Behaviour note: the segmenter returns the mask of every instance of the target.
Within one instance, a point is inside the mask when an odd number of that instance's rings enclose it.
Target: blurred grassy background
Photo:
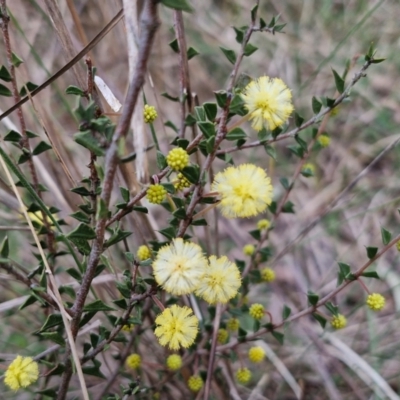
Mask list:
[[[283,34],[255,34],[251,42],[260,49],[242,63],[241,72],[257,77],[265,74],[282,78],[292,91],[295,110],[307,119],[312,116],[311,96],[334,96],[335,88],[331,67],[342,73],[348,59],[357,61],[349,73],[349,79],[361,67],[365,53],[372,41],[385,62],[370,68],[367,74],[353,89],[349,101],[340,106],[338,114],[330,119],[326,129],[332,140],[330,147],[312,154],[310,159],[317,167],[316,178],[299,178],[290,199],[295,204],[296,214],[285,214],[279,219],[270,239],[274,254],[278,253],[387,145],[398,137],[400,120],[398,83],[400,67],[399,10],[398,0],[365,1],[361,0],[261,0],[260,14],[267,22],[279,13],[281,22],[287,23]],[[334,299],[349,320],[348,327],[337,333],[324,333],[314,320],[307,317],[286,327],[286,346],[269,343],[287,368],[287,375],[278,372],[277,362],[268,362],[254,372],[254,384],[259,384],[262,396],[253,398],[286,399],[295,398],[288,384],[290,373],[304,390],[304,399],[385,399],[384,386],[386,380],[398,394],[400,370],[398,338],[400,297],[399,255],[393,248],[375,266],[383,281],[367,281],[368,288],[385,294],[388,304],[384,312],[374,315],[362,307],[365,296],[361,287],[355,284]],[[400,202],[397,174],[400,164],[400,150],[396,148],[386,155],[334,210],[328,214],[314,230],[274,265],[279,279],[268,287],[259,284],[250,294],[250,301],[262,298],[275,319],[280,320],[282,305],[287,304],[295,311],[306,307],[308,289],[324,295],[335,287],[338,259],[357,268],[366,261],[365,246],[381,246],[380,230],[382,226],[397,235],[399,218],[396,210]],[[224,88],[232,67],[219,50],[220,46],[238,50],[233,27],[249,24],[251,3],[244,0],[196,2],[196,12],[184,16],[188,43],[201,53],[190,61],[191,86],[201,103],[214,100],[213,92]],[[66,63],[66,59],[42,1],[14,0],[8,3],[12,20],[10,26],[13,50],[25,61],[17,70],[18,83],[31,81],[39,85]],[[67,86],[77,84],[70,71],[33,99],[39,114],[76,182],[88,175],[86,155],[71,139],[78,126],[72,111],[76,105],[76,98],[63,94]],[[163,92],[179,97],[178,57],[167,44],[174,39],[171,9],[160,8],[162,22],[150,62],[150,74],[155,88],[147,81],[145,91],[149,104],[156,104],[160,116],[156,126],[162,150],[166,151],[175,133],[162,125],[167,120],[179,124],[179,106],[159,95]],[[27,336],[42,325],[46,315],[32,307],[17,314],[15,306],[5,302],[26,295],[27,289],[3,272],[0,276],[1,294],[0,353],[32,355],[45,350],[50,344]],[[122,21],[92,50],[91,56],[98,73],[122,103],[129,76],[124,25]],[[45,196],[47,204],[58,207],[70,230],[78,223],[68,217],[80,202],[79,196],[70,192],[71,185],[51,151],[40,156],[39,177],[50,190]],[[297,160],[287,149],[291,141],[276,143],[277,161],[273,162],[262,148],[250,149],[233,155],[235,162],[252,161],[268,169],[273,178],[276,199],[282,195],[279,178],[293,175]],[[76,0],[69,2],[77,13],[82,28],[89,41],[121,9],[121,1],[95,2]],[[256,220],[228,221],[221,219],[219,240],[231,259],[242,258],[241,247],[253,241],[248,231],[255,228]],[[3,229],[0,236],[10,235],[13,258],[25,268],[36,266],[32,253],[30,232]],[[23,223],[14,198],[7,185],[2,170],[0,184],[2,203],[0,211],[1,225],[22,227]],[[84,44],[66,2],[59,3],[77,53]],[[28,129],[45,137],[41,124],[31,105],[26,103],[24,110]],[[103,298],[113,297],[113,284],[106,280],[97,287]],[[157,209],[151,222],[154,228],[161,229],[166,226],[164,213]],[[2,136],[18,121],[15,113],[0,125]],[[149,236],[140,233],[129,238],[132,251]],[[155,152],[148,152],[147,176],[155,173]],[[107,254],[117,274],[126,267],[118,263],[120,256]],[[30,399],[32,395],[15,395],[2,389],[4,398]],[[2,112],[12,105],[12,99],[2,98],[0,107]],[[364,365],[363,360],[383,377],[382,382]],[[65,258],[59,268],[64,270],[71,266],[71,259]],[[138,222],[127,217],[127,226],[134,229]],[[147,343],[162,359],[162,354],[149,339]],[[6,64],[4,47],[0,47],[1,63]],[[224,167],[222,160],[213,165],[216,172]],[[59,278],[64,284],[72,279],[62,273]],[[245,399],[251,392],[241,386],[240,391]],[[247,127],[246,132],[255,140],[257,134]],[[150,131],[144,130],[147,143],[151,143]],[[133,149],[131,135],[127,147]],[[78,67],[85,72],[83,60]],[[135,164],[128,166],[134,174]],[[106,356],[112,366],[112,357]]]

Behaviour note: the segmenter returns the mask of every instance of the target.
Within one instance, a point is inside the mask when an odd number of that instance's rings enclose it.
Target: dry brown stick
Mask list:
[[[104,204],[105,208],[108,208],[109,204],[118,162],[118,145],[121,138],[125,137],[129,129],[131,117],[144,82],[147,64],[156,31],[159,24],[157,12],[157,2],[154,0],[147,0],[144,5],[141,17],[141,35],[139,39],[139,51],[138,58],[133,78],[131,79],[122,114],[113,137],[111,144],[107,151],[105,163],[105,176],[101,196],[101,200]],[[89,257],[87,268],[73,306],[74,316],[71,326],[74,337],[77,335],[85,301],[88,293],[101,255],[103,251],[104,238],[106,223],[106,217],[101,216],[97,222],[96,227],[96,234]],[[62,378],[57,399],[64,400],[66,395],[70,379],[72,374],[71,362],[68,356],[65,361],[66,366]]]
[[[24,97],[2,114],[0,116],[0,121],[5,118],[20,107],[20,106],[28,101],[30,97],[34,97],[36,95],[65,73],[74,65],[78,62],[106,36],[122,18],[123,14],[123,10],[120,10],[110,22],[93,38],[91,42],[86,46],[74,57],[58,71],[48,79],[42,84],[30,93],[30,96],[26,96]]]

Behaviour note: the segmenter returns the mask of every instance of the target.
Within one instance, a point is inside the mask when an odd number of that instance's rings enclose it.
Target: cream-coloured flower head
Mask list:
[[[155,321],[157,327],[154,332],[160,343],[163,346],[169,345],[169,348],[173,350],[178,350],[180,347],[187,348],[193,344],[198,332],[198,320],[189,307],[181,307],[177,305],[173,305],[170,307],[165,309],[162,313],[158,315]]]
[[[13,390],[15,391],[21,388],[25,388],[38,380],[39,374],[39,370],[38,363],[34,361],[31,357],[23,357],[18,355],[11,363],[8,367],[5,374],[4,383]]]
[[[153,270],[156,281],[163,289],[172,294],[177,295],[182,295],[192,293],[198,286],[202,277],[205,273],[207,266],[207,260],[203,255],[202,250],[199,245],[189,242],[184,242],[182,238],[178,238],[173,240],[170,244],[163,247],[159,250],[156,259],[153,264]]]
[[[263,76],[250,82],[244,90],[241,96],[250,115],[250,120],[252,120],[252,126],[255,130],[260,131],[264,127],[272,130],[283,125],[288,119],[294,109],[291,101],[292,96],[291,92],[282,80],[278,78],[271,78],[267,76]]]
[[[202,298],[210,304],[222,303],[226,303],[231,299],[236,296],[241,284],[241,278],[239,270],[236,265],[233,263],[225,256],[218,258],[215,256],[209,256],[209,265],[196,290],[196,295]]]
[[[219,193],[221,200],[218,206],[221,210],[222,214],[227,218],[246,217],[251,217],[263,212],[266,210],[267,206],[271,204],[273,189],[270,179],[263,169],[252,164],[243,164],[236,167],[229,167],[216,175],[211,190]]]

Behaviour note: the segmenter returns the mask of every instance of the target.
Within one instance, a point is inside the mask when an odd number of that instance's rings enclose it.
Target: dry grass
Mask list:
[[[354,86],[349,101],[340,106],[338,115],[329,119],[326,129],[332,140],[330,147],[312,154],[311,159],[318,169],[314,178],[299,178],[290,198],[297,213],[281,215],[269,238],[275,256],[330,204],[358,173],[364,169],[384,147],[399,137],[399,95],[395,85],[399,78],[400,58],[397,48],[399,33],[397,1],[330,0],[284,1],[261,1],[260,13],[267,20],[278,13],[286,24],[285,34],[258,34],[252,42],[260,49],[242,63],[241,72],[257,77],[264,74],[281,77],[292,90],[296,110],[307,119],[312,116],[311,96],[334,96],[335,90],[331,67],[342,73],[346,62],[366,52],[372,41],[386,62],[369,68],[367,77]],[[238,385],[236,395],[243,399],[294,399],[296,390],[303,392],[302,399],[399,399],[400,347],[398,340],[400,289],[399,255],[393,247],[373,266],[383,279],[366,281],[369,290],[384,293],[388,305],[382,313],[374,314],[364,308],[365,293],[360,285],[353,284],[335,297],[334,301],[348,318],[348,326],[339,332],[322,329],[315,320],[307,316],[285,327],[285,344],[281,347],[270,335],[262,337],[271,350],[269,360],[253,370],[252,390]],[[312,290],[322,296],[333,290],[336,284],[337,261],[346,262],[356,269],[367,261],[365,246],[381,247],[381,226],[398,235],[399,216],[396,210],[400,202],[396,172],[400,166],[400,149],[394,148],[298,243],[271,265],[277,271],[277,280],[267,288],[263,285],[253,285],[248,299],[266,304],[275,321],[280,322],[283,304],[290,306],[293,313],[307,308],[307,291]],[[65,232],[72,230],[78,223],[68,215],[76,210],[82,199],[68,189],[89,174],[87,153],[71,139],[78,125],[72,111],[76,105],[76,97],[63,94],[68,85],[76,85],[76,76],[70,71],[33,99],[36,112],[30,103],[23,107],[28,129],[46,139],[44,127],[64,163],[64,168],[51,150],[35,158],[39,179],[50,190],[43,195],[46,204],[60,209],[58,216],[66,221]],[[219,47],[236,48],[233,27],[245,25],[249,20],[249,1],[215,1],[197,2],[195,15],[185,14],[187,42],[201,53],[190,62],[191,86],[200,103],[213,100],[213,91],[224,88],[232,66],[221,54]],[[18,81],[40,84],[68,61],[41,0],[10,0],[12,48],[25,61],[17,71]],[[15,354],[36,355],[53,345],[33,335],[44,323],[48,310],[35,305],[16,313],[28,292],[26,288],[3,270],[0,276],[0,310],[1,316],[0,367],[4,370]],[[162,151],[166,152],[175,132],[162,124],[169,120],[179,125],[179,106],[161,96],[162,91],[179,96],[178,59],[167,43],[173,40],[171,10],[162,8],[162,21],[150,61],[149,75],[144,89],[149,104],[156,104],[160,117],[155,124]],[[90,53],[99,74],[122,104],[129,77],[125,28],[122,20]],[[7,233],[11,244],[11,257],[23,272],[37,267],[31,233],[20,229],[25,226],[18,205],[2,170],[0,174],[0,225],[10,227],[0,230],[0,239]],[[122,1],[93,2],[77,0],[72,3],[81,24],[76,26],[66,2],[60,2],[62,15],[76,53],[120,10]],[[247,232],[255,228],[255,220],[219,220],[219,236],[215,239],[214,226],[215,213],[208,216],[211,227],[194,233],[210,254],[218,250],[233,259],[244,259],[240,248],[254,240]],[[287,150],[290,140],[276,143],[277,161],[272,160],[261,147],[234,153],[234,162],[251,161],[268,169],[273,179],[276,199],[284,194],[278,178],[292,176],[299,160]],[[157,231],[165,227],[167,214],[158,207],[149,207],[150,215],[145,224],[143,218],[128,216],[123,227],[134,232],[126,243],[133,253],[143,241],[161,237]],[[155,153],[152,149],[136,165],[133,161],[118,175],[112,201],[116,203],[119,186],[128,184],[133,194],[156,172]],[[165,358],[165,352],[155,341],[151,331],[146,330],[132,346],[145,354],[142,382],[150,387],[159,381],[156,371]],[[93,285],[96,295],[109,304],[117,295],[114,282],[128,265],[122,256],[121,251],[105,252],[109,265]],[[114,343],[100,358],[104,375],[108,376],[119,366],[114,357],[124,348],[122,343]],[[183,380],[176,379],[165,387],[161,399],[191,398]],[[71,257],[62,257],[58,264],[56,278],[60,285],[77,285],[65,271],[74,265]],[[223,376],[231,371],[224,363],[216,374],[221,387],[213,387],[214,398],[222,399]],[[0,125],[2,137],[10,129],[20,130],[15,112]],[[34,393],[16,394],[1,388],[3,399],[32,399]],[[113,391],[136,375],[123,370],[117,378]],[[145,144],[153,143],[148,127],[139,127],[137,133]],[[101,389],[102,379],[86,376],[92,394]],[[70,395],[80,396],[78,379],[73,378]],[[134,141],[131,134],[126,142],[126,154],[134,150]],[[12,105],[12,100],[2,97],[0,109],[4,111]],[[363,65],[360,57],[348,74],[350,78]],[[85,65],[80,61],[76,74],[85,77]],[[218,159],[213,167],[214,171],[222,170],[224,163]],[[107,325],[106,317],[99,313],[94,320]],[[14,153],[13,147],[1,141],[10,155]],[[58,386],[56,377],[50,379],[49,387]],[[182,373],[185,379],[191,373],[188,365]],[[4,49],[0,48],[0,59],[6,64]],[[256,141],[256,133],[247,128],[249,135]],[[243,345],[237,350],[244,353],[249,345]],[[144,171],[138,179],[135,173],[139,168]],[[251,329],[250,322],[244,319],[241,323]],[[88,342],[89,332],[83,338]],[[28,205],[32,200],[25,196]]]

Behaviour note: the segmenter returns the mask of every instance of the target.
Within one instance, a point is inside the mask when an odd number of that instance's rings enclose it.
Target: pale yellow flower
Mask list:
[[[266,210],[267,206],[271,204],[273,188],[271,184],[271,180],[267,175],[263,169],[252,164],[243,164],[237,167],[229,167],[216,175],[212,187],[212,191],[219,193],[221,200],[218,206],[221,210],[222,214],[227,218],[246,217],[251,217],[263,212]]]
[[[13,390],[17,391],[18,389],[27,387],[38,380],[39,374],[39,370],[38,363],[34,361],[31,357],[23,357],[18,355],[11,363],[8,367],[5,374],[4,383]]]
[[[199,245],[189,242],[184,242],[182,238],[178,238],[173,240],[170,244],[163,247],[159,250],[156,259],[153,264],[153,270],[156,281],[163,289],[172,294],[176,295],[180,295],[192,293],[198,286],[207,269],[207,260],[203,255],[202,250]]]
[[[163,346],[169,345],[169,348],[173,350],[178,350],[180,347],[187,348],[193,344],[198,332],[198,319],[193,313],[191,309],[185,306],[181,307],[177,305],[173,305],[170,307],[165,309],[162,313],[158,315],[155,321],[157,327],[154,332],[160,343]]]
[[[209,265],[196,290],[196,295],[202,298],[211,304],[222,303],[226,303],[231,299],[236,296],[241,284],[241,278],[239,270],[236,265],[233,263],[225,256],[218,258],[212,255],[209,259]]]
[[[267,76],[263,76],[250,82],[246,87],[241,96],[249,113],[252,126],[255,130],[259,131],[264,127],[272,130],[283,125],[288,119],[294,109],[291,101],[292,95],[290,91],[282,80],[278,78],[271,78]]]

